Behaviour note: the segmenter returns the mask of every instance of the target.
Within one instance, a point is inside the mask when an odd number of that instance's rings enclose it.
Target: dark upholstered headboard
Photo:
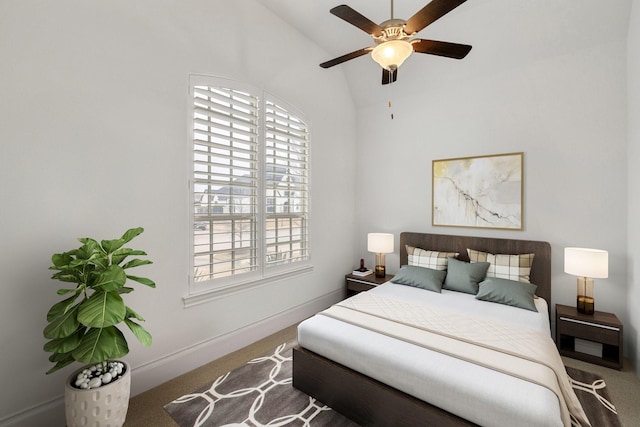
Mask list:
[[[468,262],[467,248],[495,254],[520,254],[535,253],[530,276],[530,282],[538,286],[536,294],[545,299],[551,309],[551,247],[548,242],[480,237],[446,235],[410,232],[402,232],[400,236],[400,266],[407,264],[408,260],[406,245],[434,251],[459,252],[458,258]]]

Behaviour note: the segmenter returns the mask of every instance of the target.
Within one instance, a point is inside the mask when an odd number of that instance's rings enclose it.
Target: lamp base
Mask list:
[[[386,276],[386,272],[385,267],[384,265],[376,265],[375,268],[375,277],[379,278],[383,278]]]
[[[594,283],[593,279],[586,277],[578,277],[577,282],[577,302],[576,307],[578,312],[583,314],[592,315],[594,314],[594,308],[595,304],[594,295]]]
[[[576,307],[578,312],[583,314],[592,315],[594,314],[595,302],[594,298],[582,295],[577,295],[577,303]]]

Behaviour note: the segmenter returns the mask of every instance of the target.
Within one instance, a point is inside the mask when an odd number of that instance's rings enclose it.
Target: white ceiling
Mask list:
[[[326,70],[327,74],[344,71],[356,105],[365,105],[385,98],[385,91],[393,90],[396,95],[410,94],[422,87],[445,84],[453,79],[470,79],[476,73],[499,73],[506,69],[588,48],[592,46],[626,39],[631,0],[469,0],[418,33],[418,37],[473,45],[473,49],[466,58],[459,60],[420,54],[413,54],[399,70],[398,83],[384,87],[380,85],[381,69],[366,55]],[[344,2],[377,24],[390,18],[390,0],[257,0],[327,52],[328,56],[308,59],[318,63],[373,44],[372,40],[365,32],[330,14],[328,10]],[[394,0],[394,17],[406,20],[423,7],[429,0]]]

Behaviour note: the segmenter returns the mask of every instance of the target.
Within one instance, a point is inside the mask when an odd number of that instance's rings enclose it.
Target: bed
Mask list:
[[[534,311],[491,302],[477,301],[473,295],[444,289],[439,293],[404,285],[387,283],[343,302],[344,307],[333,307],[301,323],[298,329],[298,346],[294,349],[293,370],[293,386],[326,404],[362,426],[409,426],[424,425],[447,426],[490,425],[562,426],[567,424],[567,416],[559,397],[547,388],[500,371],[502,364],[497,358],[488,365],[467,360],[465,355],[483,352],[469,351],[462,357],[428,347],[435,335],[428,335],[426,346],[401,336],[411,329],[410,334],[428,333],[416,328],[407,328],[365,313],[355,313],[363,319],[359,322],[334,316],[334,310],[349,312],[359,304],[364,307],[390,301],[401,312],[413,311],[413,304],[417,302],[418,318],[428,312],[465,321],[471,313],[480,322],[491,322],[495,312],[502,318],[507,317],[532,334],[541,334],[550,337],[549,312],[551,293],[551,251],[548,242],[403,232],[400,237],[400,266],[409,264],[412,254],[407,252],[407,247],[434,251],[458,253],[457,260],[469,262],[468,248],[488,254],[536,254],[528,272],[530,282],[537,285]],[[378,321],[392,325],[389,330],[368,327]],[[554,355],[548,357],[560,359],[551,340]],[[476,306],[482,306],[478,313],[474,312]],[[447,302],[441,309],[440,305],[446,298]],[[574,402],[568,397],[569,406]]]

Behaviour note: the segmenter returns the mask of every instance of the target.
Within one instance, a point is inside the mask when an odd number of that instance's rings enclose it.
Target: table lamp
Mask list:
[[[567,247],[564,251],[564,272],[578,277],[577,282],[577,311],[584,314],[593,314],[595,310],[594,287],[594,278],[608,278],[608,252],[603,250],[583,248]]]
[[[394,238],[393,234],[385,233],[368,233],[368,251],[376,253],[375,270],[375,277],[379,278],[383,278],[386,276],[385,265],[385,253],[392,253],[394,249]]]

